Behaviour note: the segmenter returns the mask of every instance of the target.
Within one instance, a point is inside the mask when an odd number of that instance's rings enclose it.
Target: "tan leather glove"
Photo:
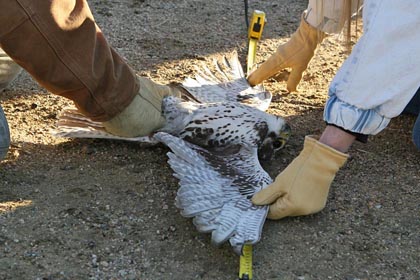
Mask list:
[[[161,107],[163,98],[170,95],[173,96],[181,97],[182,89],[172,86],[161,85],[154,82],[149,79],[142,77],[138,77],[140,86],[139,92],[125,110],[109,121],[103,122],[104,127],[108,132],[118,136],[129,137],[146,136],[160,128],[164,125],[165,120],[161,113]]]
[[[251,86],[255,86],[270,77],[274,75],[284,68],[292,68],[292,69],[287,82],[287,89],[289,92],[296,91],[296,88],[300,81],[303,73],[306,69],[312,57],[317,46],[326,36],[326,34],[309,25],[304,18],[304,14],[302,14],[300,26],[292,36],[288,42],[279,46],[276,52],[258,68],[249,75],[248,80]]]
[[[325,207],[326,202],[330,186],[339,168],[346,162],[348,155],[340,152],[326,145],[319,142],[311,136],[306,136],[303,149],[287,168],[277,176],[274,183],[254,195],[252,202],[257,205],[264,205],[271,204],[268,216],[271,219],[280,219],[289,216],[293,216],[306,215],[318,212]]]

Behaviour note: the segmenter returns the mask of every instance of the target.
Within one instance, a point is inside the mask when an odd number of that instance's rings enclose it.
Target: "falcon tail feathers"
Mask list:
[[[56,128],[50,131],[51,134],[56,137],[69,138],[93,138],[102,139],[119,140],[135,142],[149,143],[154,144],[159,143],[151,137],[147,136],[139,137],[121,137],[108,133],[105,129],[101,122],[96,122],[83,115],[77,108],[73,107],[69,107],[64,109],[59,116],[59,119],[57,123]]]

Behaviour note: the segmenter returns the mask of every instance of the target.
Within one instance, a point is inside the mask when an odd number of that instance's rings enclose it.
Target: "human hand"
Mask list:
[[[314,52],[318,44],[325,38],[326,34],[321,31],[319,31],[307,23],[302,14],[300,26],[292,36],[288,42],[279,46],[276,52],[258,68],[249,75],[248,80],[251,86],[254,86],[274,75],[285,68],[290,68],[292,69],[287,82],[287,88],[289,92],[296,91],[297,86],[301,80],[302,76],[314,54]]]
[[[338,170],[346,162],[348,155],[338,151],[326,145],[319,142],[311,136],[307,136],[304,143],[304,147],[300,154],[296,157],[288,167],[276,177],[275,182],[270,185],[253,196],[252,202],[257,205],[266,205],[270,204],[270,208],[268,218],[273,219],[280,219],[289,216],[296,216],[312,214],[321,211],[325,206],[330,186]]]
[[[165,120],[161,112],[162,101],[165,96],[173,96],[180,97],[184,90],[178,87],[158,84],[147,78],[142,77],[138,77],[140,88],[138,93],[130,104],[118,115],[109,121],[103,122],[103,124],[108,133],[124,137],[128,137],[147,136],[160,128],[164,125]]]

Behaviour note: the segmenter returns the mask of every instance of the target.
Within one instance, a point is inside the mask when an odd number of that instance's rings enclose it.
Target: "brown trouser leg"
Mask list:
[[[6,53],[34,77],[40,84],[53,93],[66,97],[74,101],[77,107],[87,116],[97,121],[106,121],[120,113],[133,99],[139,88],[135,73],[109,45],[98,27],[95,23],[87,2],[83,0],[0,0],[0,44]]]

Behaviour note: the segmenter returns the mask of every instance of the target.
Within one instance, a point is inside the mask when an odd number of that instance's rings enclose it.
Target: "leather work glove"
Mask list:
[[[287,168],[277,176],[274,183],[259,192],[253,196],[252,202],[257,205],[264,205],[271,204],[268,216],[271,219],[280,219],[289,216],[293,216],[306,215],[318,212],[325,207],[326,202],[330,186],[339,168],[346,162],[348,155],[340,152],[326,145],[319,142],[312,136],[306,136],[303,149]]]
[[[131,137],[146,136],[160,128],[164,125],[165,120],[161,112],[162,101],[165,96],[172,96],[181,97],[183,90],[174,86],[161,85],[156,83],[149,79],[142,77],[138,77],[140,85],[139,91],[131,103],[119,114],[110,120],[102,123],[107,131],[112,134],[124,137]]]
[[[292,69],[287,82],[287,89],[289,92],[296,91],[296,88],[300,81],[303,73],[306,69],[311,59],[318,44],[326,37],[325,33],[316,29],[308,24],[304,18],[304,14],[302,14],[300,26],[291,37],[289,41],[279,46],[276,52],[272,55],[254,71],[249,75],[248,80],[251,86],[254,86],[274,75],[284,68],[292,68]]]

